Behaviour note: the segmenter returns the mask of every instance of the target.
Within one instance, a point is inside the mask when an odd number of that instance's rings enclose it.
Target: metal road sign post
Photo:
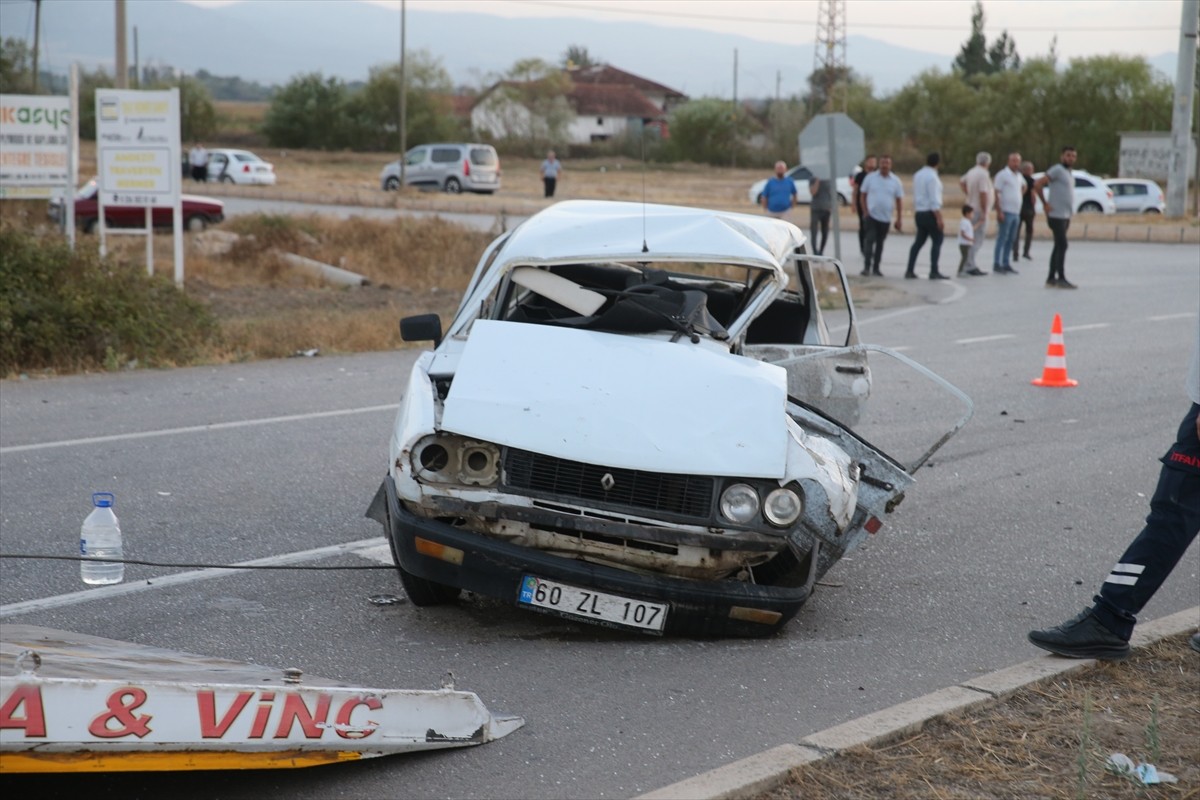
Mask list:
[[[834,250],[835,257],[841,260],[840,241],[840,210],[838,206],[837,179],[843,175],[850,175],[853,169],[865,157],[865,142],[863,129],[843,112],[816,115],[801,132],[798,138],[801,164],[805,165],[818,179],[832,181],[833,187],[834,208],[832,213]]]

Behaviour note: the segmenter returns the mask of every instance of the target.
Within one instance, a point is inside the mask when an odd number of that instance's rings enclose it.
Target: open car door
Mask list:
[[[865,352],[852,347],[859,343],[853,306],[845,276],[840,264],[831,257],[798,254],[788,261],[792,269],[789,285],[749,327],[743,352],[746,356],[782,366],[787,372],[788,395],[818,409],[847,427],[857,426],[871,392],[871,376]],[[811,359],[801,357],[823,352],[826,357]]]

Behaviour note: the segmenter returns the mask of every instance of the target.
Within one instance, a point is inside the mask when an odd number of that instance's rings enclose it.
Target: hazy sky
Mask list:
[[[1014,37],[1021,57],[1046,54],[1055,35],[1059,56],[1065,58],[1111,53],[1148,56],[1177,51],[1182,0],[985,0],[986,33],[990,41],[1005,29]],[[818,0],[408,0],[407,8],[444,12],[457,10],[511,17],[548,17],[636,21],[668,27],[688,27],[731,33],[768,41],[811,44],[815,39]],[[847,0],[847,34],[859,34],[928,52],[955,55],[968,34],[974,0]],[[220,5],[247,0],[184,0],[199,5]],[[400,7],[400,0],[358,0],[394,8]],[[581,28],[580,43],[586,46],[586,28]]]

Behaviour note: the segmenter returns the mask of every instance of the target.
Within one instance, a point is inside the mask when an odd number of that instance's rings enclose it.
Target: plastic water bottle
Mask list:
[[[122,536],[118,520],[112,508],[115,499],[113,494],[108,492],[97,492],[92,495],[94,508],[83,522],[80,539],[80,552],[84,559],[80,564],[81,578],[85,584],[102,585],[121,583],[124,575],[124,564],[88,560],[97,558],[112,559],[123,559]]]

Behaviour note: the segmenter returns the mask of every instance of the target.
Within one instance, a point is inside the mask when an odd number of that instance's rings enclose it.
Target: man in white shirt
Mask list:
[[[1023,194],[1027,191],[1027,184],[1020,172],[1021,158],[1020,153],[1014,152],[1009,154],[1006,166],[998,171],[994,179],[998,228],[993,261],[993,272],[999,275],[1019,273],[1011,266],[1010,259],[1019,229]]]
[[[860,200],[865,212],[864,221],[867,225],[865,266],[862,275],[881,276],[880,265],[884,242],[888,234],[894,208],[895,215],[894,224],[896,232],[901,232],[901,222],[903,187],[898,177],[891,172],[892,162],[890,155],[880,155],[879,168],[864,179],[860,192]]]
[[[978,268],[976,257],[986,238],[986,229],[988,212],[992,205],[993,189],[988,169],[992,159],[989,153],[982,151],[976,155],[976,166],[963,175],[959,183],[967,198],[967,203],[973,206],[974,212],[972,220],[975,230],[974,241],[969,252],[966,274],[976,276],[988,274]]]
[[[916,237],[910,250],[905,278],[916,279],[915,264],[921,250],[927,238],[931,240],[931,270],[929,279],[936,280],[949,278],[938,270],[940,252],[944,237],[944,224],[942,214],[942,186],[938,171],[940,160],[940,153],[932,152],[927,156],[926,165],[915,173],[913,179],[913,199],[915,215]]]

